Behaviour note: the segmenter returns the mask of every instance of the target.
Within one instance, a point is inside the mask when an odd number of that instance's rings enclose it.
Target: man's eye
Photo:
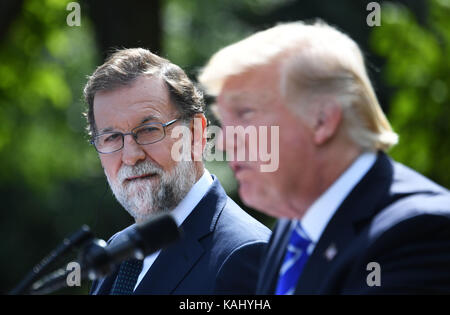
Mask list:
[[[112,134],[106,137],[104,140],[105,143],[117,141],[120,137],[120,134],[118,133],[114,134]]]
[[[159,130],[159,128],[150,126],[142,128],[137,132],[140,134],[146,134],[153,133]]]
[[[254,111],[253,109],[249,108],[243,108],[238,111],[238,116],[241,117],[247,116],[253,113]]]

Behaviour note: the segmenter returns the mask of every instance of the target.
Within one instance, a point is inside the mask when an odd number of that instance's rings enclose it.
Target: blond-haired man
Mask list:
[[[399,140],[381,109],[367,74],[360,48],[351,38],[321,21],[310,25],[300,22],[279,25],[255,34],[216,53],[201,73],[199,80],[210,94],[215,95],[223,130],[236,126],[273,126],[279,126],[278,139],[259,133],[259,137],[267,137],[266,142],[273,147],[279,146],[279,166],[274,172],[260,172],[265,160],[233,160],[230,164],[240,185],[239,193],[246,204],[278,218],[260,275],[257,294],[411,293],[450,292],[450,196],[449,191],[389,158],[385,152]],[[259,150],[258,144],[252,144],[244,134],[240,140],[229,139],[224,131],[220,142],[229,155],[237,155],[244,151]]]

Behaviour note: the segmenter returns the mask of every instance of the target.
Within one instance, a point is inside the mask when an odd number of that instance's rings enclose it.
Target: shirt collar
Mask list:
[[[345,199],[353,189],[360,181],[374,164],[376,160],[376,154],[372,152],[365,152],[360,155],[352,164],[309,208],[301,221],[301,225],[314,244],[317,243],[326,227],[329,221]]]
[[[208,170],[204,169],[204,173],[178,205],[173,209],[171,213],[176,222],[179,227],[193,210],[201,200],[207,192],[213,182],[212,177]]]

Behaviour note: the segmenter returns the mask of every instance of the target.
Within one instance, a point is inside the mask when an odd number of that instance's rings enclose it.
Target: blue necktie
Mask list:
[[[313,247],[313,243],[312,242],[302,228],[300,222],[296,220],[291,236],[279,274],[278,284],[275,293],[277,295],[292,295],[294,292],[300,276]]]
[[[143,261],[135,259],[132,259],[125,261],[120,265],[118,274],[110,292],[110,295],[130,295],[134,292],[134,288],[136,284],[139,275],[142,269]]]

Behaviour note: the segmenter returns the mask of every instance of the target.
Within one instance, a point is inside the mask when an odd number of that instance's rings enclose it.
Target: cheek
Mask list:
[[[298,126],[294,126],[284,127],[280,128],[279,137],[279,144],[280,160],[282,160],[287,164],[299,164],[302,160],[302,156],[309,150],[311,142],[308,133],[301,126],[297,125]],[[294,162],[297,160],[297,163]]]
[[[306,173],[311,166],[310,164],[311,146],[306,139],[301,139],[299,136],[294,138],[289,137],[280,139],[280,149],[279,147],[280,160],[279,167],[276,178],[274,178],[274,184],[280,191],[288,193],[296,189],[305,178]]]
[[[118,171],[119,171],[121,164],[121,162],[120,153],[112,153],[114,154],[104,155],[100,155],[100,161],[103,168],[107,176],[111,179],[116,179]]]
[[[163,141],[153,144],[148,145],[144,147],[144,151],[147,157],[165,171],[170,171],[177,162],[172,158],[172,150],[173,142],[168,139],[164,139]]]

